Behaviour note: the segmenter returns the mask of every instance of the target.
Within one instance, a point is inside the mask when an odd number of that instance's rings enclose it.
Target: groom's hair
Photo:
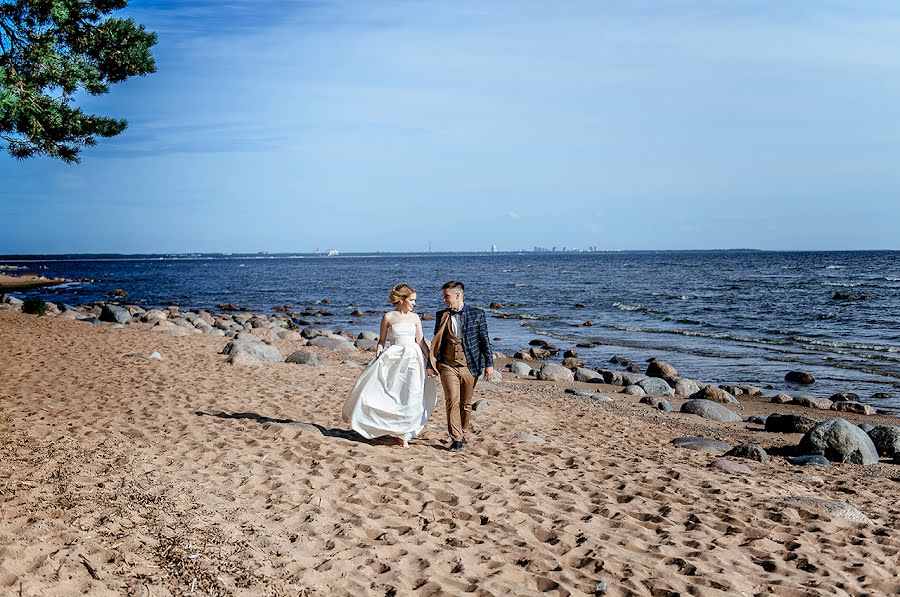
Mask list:
[[[442,290],[456,290],[460,292],[464,292],[465,288],[464,284],[460,281],[455,280],[451,280],[442,286]]]

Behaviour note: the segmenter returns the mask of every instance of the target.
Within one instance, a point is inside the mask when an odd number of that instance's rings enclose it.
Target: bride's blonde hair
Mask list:
[[[389,301],[391,305],[396,305],[408,298],[412,295],[417,293],[416,289],[410,285],[405,283],[401,283],[396,285],[390,290]]]

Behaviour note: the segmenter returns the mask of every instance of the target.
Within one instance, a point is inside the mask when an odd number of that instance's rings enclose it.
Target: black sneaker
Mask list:
[[[459,451],[463,446],[465,442],[457,440],[451,443],[449,450],[455,452]]]

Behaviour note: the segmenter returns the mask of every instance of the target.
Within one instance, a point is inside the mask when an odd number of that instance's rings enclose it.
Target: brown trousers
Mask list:
[[[444,394],[449,434],[454,442],[462,440],[469,426],[476,379],[471,373],[466,366],[454,366],[438,363],[438,369]]]

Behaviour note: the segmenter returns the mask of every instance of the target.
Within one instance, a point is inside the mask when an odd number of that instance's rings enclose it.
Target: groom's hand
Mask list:
[[[437,373],[433,370],[435,369],[428,368],[426,371],[426,376],[429,378],[437,378]]]
[[[491,381],[494,376],[494,368],[492,367],[487,367],[485,370],[484,375],[484,379],[487,381]]]

